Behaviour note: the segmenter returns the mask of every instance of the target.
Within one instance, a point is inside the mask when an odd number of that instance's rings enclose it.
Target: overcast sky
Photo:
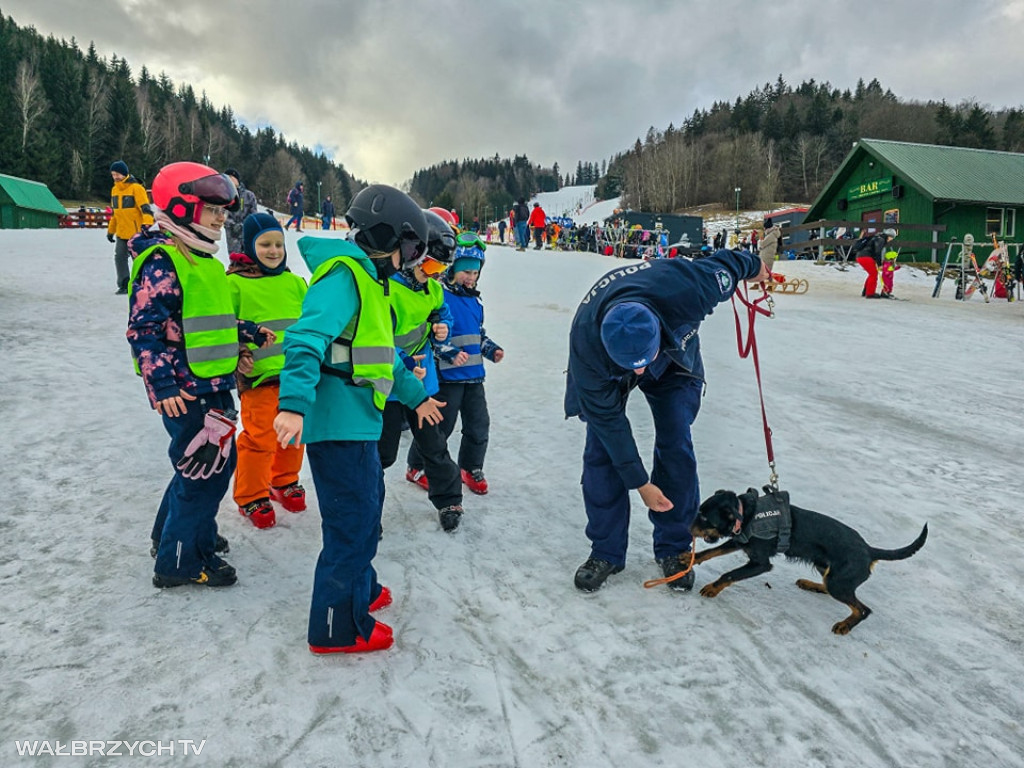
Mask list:
[[[256,129],[270,125],[298,144],[321,148],[359,178],[399,185],[418,170],[444,160],[522,154],[545,166],[558,161],[562,172],[574,170],[578,161],[599,161],[627,148],[651,126],[662,129],[719,100],[732,100],[782,75],[792,86],[810,77],[852,90],[858,78],[877,78],[902,99],[974,99],[993,108],[1024,104],[1020,81],[1024,65],[1024,0],[890,0],[886,2],[838,0],[477,0],[280,0],[218,0],[0,0],[0,11],[22,26],[77,41],[84,50],[92,40],[101,56],[124,56],[136,74],[144,64],[155,76],[164,70],[177,84],[188,80],[217,106],[230,105],[239,119]]]

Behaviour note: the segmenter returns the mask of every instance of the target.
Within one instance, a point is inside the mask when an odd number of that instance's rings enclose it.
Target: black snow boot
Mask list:
[[[230,548],[229,543],[224,537],[217,533],[214,553],[221,554],[230,553]],[[150,553],[151,557],[156,559],[160,543],[159,539],[152,539]]]
[[[235,569],[224,561],[216,557],[214,562],[203,566],[198,576],[191,578],[187,577],[169,576],[153,573],[153,585],[159,589],[171,588],[189,584],[211,587],[220,587],[231,586],[237,582],[237,577]]]
[[[577,569],[574,580],[576,588],[585,592],[593,592],[600,588],[608,577],[623,570],[623,566],[613,564],[607,561],[591,557]]]
[[[685,552],[678,555],[661,558],[656,561],[661,568],[664,577],[670,577],[687,570],[690,563],[690,552]],[[695,577],[692,568],[688,573],[673,581],[666,583],[670,589],[681,591],[689,591],[693,588]]]
[[[464,511],[461,505],[451,505],[438,510],[439,521],[443,530],[450,533],[454,532],[459,526],[463,512]]]

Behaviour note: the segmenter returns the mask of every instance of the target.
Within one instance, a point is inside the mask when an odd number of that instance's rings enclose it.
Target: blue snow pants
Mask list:
[[[647,512],[653,527],[653,551],[656,559],[689,552],[692,541],[689,528],[696,516],[700,501],[696,463],[690,428],[700,408],[703,381],[670,369],[658,380],[641,377],[639,384],[652,412],[655,431],[655,449],[651,479],[674,504],[673,510],[661,513]],[[602,443],[588,423],[584,451],[582,484],[584,503],[588,519],[586,534],[592,543],[591,556],[621,566],[625,565],[630,519],[630,502],[629,493]]]
[[[372,562],[376,554],[380,528],[384,481],[376,441],[326,441],[307,444],[307,453],[321,513],[322,547],[315,569],[308,633],[309,645],[334,647],[354,645],[357,635],[368,640],[377,622],[369,613],[369,605],[381,592]]]
[[[151,538],[159,543],[154,571],[160,575],[193,578],[199,575],[204,564],[220,562],[214,553],[217,531],[216,514],[233,476],[236,462],[236,450],[233,437],[229,461],[222,471],[206,479],[186,479],[176,467],[194,436],[203,428],[205,415],[210,409],[235,410],[234,398],[230,391],[205,394],[186,404],[187,413],[175,418],[163,416],[163,424],[171,439],[168,451],[174,474],[166,489],[154,522]]]

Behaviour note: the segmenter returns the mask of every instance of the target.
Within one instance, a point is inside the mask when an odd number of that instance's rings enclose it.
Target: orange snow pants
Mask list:
[[[241,507],[256,500],[269,497],[269,488],[285,486],[297,482],[304,455],[304,447],[291,445],[282,449],[277,441],[273,423],[278,411],[279,385],[267,384],[241,393],[241,418],[243,430],[237,437],[238,462],[235,475],[234,500]]]
[[[878,289],[878,266],[872,257],[866,256],[859,256],[856,260],[859,265],[867,272],[867,279],[865,280],[863,296],[870,297],[875,295]]]

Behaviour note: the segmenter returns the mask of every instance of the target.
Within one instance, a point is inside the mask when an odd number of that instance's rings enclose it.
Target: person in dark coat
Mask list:
[[[878,298],[891,298],[890,293],[878,290],[879,274],[888,242],[896,236],[895,229],[888,228],[870,237],[863,237],[852,246],[848,259],[854,259],[864,269],[867,275],[862,293],[863,297],[871,299]]]
[[[575,574],[575,586],[582,591],[593,592],[612,574],[624,570],[630,517],[630,489],[638,490],[654,526],[653,553],[666,578],[687,569],[692,541],[689,528],[700,506],[697,470],[690,429],[698,412],[705,383],[698,333],[701,321],[720,303],[731,298],[740,280],[765,281],[770,274],[758,257],[746,252],[720,250],[707,258],[691,262],[683,259],[653,260],[615,269],[599,280],[582,300],[570,329],[568,373],[565,396],[565,417],[579,416],[586,424],[582,482],[583,498],[588,520],[586,534],[591,543],[591,555]],[[626,413],[627,400],[632,389],[639,388],[652,411],[655,429],[654,467],[649,475],[640,457]],[[673,589],[692,589],[693,572],[669,584]]]
[[[327,230],[332,229],[335,215],[335,207],[329,194],[322,203],[321,206],[322,230]]]
[[[233,168],[229,168],[223,173],[233,181],[239,194],[240,206],[237,211],[229,212],[225,229],[227,237],[229,253],[240,253],[244,252],[243,241],[243,225],[246,218],[250,215],[258,212],[257,201],[254,193],[242,184],[239,172]]]
[[[289,226],[294,222],[296,225],[296,231],[302,231],[302,220],[304,212],[304,186],[300,179],[288,194],[287,201],[289,205],[290,217],[283,229],[288,230]]]

